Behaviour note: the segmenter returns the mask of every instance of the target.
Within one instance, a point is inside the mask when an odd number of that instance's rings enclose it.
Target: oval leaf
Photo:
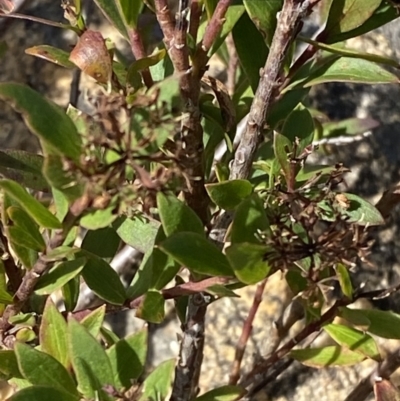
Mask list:
[[[53,268],[46,274],[41,277],[38,283],[35,288],[35,292],[39,295],[48,295],[59,289],[76,276],[81,272],[85,265],[87,261],[85,258],[79,258],[77,259],[63,262],[59,264]]]
[[[67,393],[61,391],[53,387],[41,386],[31,386],[33,387],[28,387],[21,390],[8,399],[8,401],[55,401],[53,400],[62,401],[79,401],[80,397],[71,395]]]
[[[245,180],[231,180],[219,183],[207,184],[206,189],[212,201],[218,206],[222,209],[227,210],[231,210],[235,208],[239,203],[250,195],[253,191],[252,185],[249,181]]]
[[[67,324],[64,318],[55,306],[50,297],[48,297],[42,317],[39,335],[41,350],[52,356],[59,361],[62,365],[68,369],[70,368],[69,361],[67,339]]]
[[[31,195],[22,187],[17,183],[13,181],[9,180],[0,180],[0,188],[2,189],[26,211],[33,219],[39,226],[47,228],[57,229],[62,227],[61,223],[58,220],[48,209]]]
[[[22,186],[43,192],[49,192],[49,186],[42,174],[43,156],[26,152],[26,151],[5,149],[0,152],[0,173],[4,178],[8,178],[21,184]]]
[[[204,234],[204,228],[200,219],[192,209],[173,195],[166,195],[161,192],[157,193],[157,205],[160,217],[165,234],[169,236],[177,232],[185,231],[190,232],[194,232],[200,234]]]
[[[106,309],[106,305],[102,305],[91,312],[83,318],[80,322],[80,324],[84,326],[93,337],[95,338],[99,335],[101,327],[103,324],[105,316]]]
[[[160,223],[153,220],[149,220],[144,216],[137,215],[131,218],[125,217],[121,217],[114,221],[112,225],[122,240],[127,244],[141,252],[145,253],[153,247],[154,243],[160,224]]]
[[[10,103],[18,112],[22,113],[25,122],[32,132],[38,136],[44,148],[48,151],[50,149],[57,154],[66,156],[74,161],[78,161],[81,153],[81,139],[77,132],[75,125],[72,121],[59,106],[44,98],[38,93],[27,86],[15,83],[0,83],[0,98]]]
[[[157,324],[163,322],[165,315],[165,301],[163,297],[159,292],[155,291],[148,291],[144,296],[144,298],[140,305],[136,311],[136,317],[140,318],[146,321]]]
[[[155,400],[159,399],[163,400],[167,397],[171,390],[172,382],[174,374],[175,364],[175,360],[173,359],[164,362],[157,366],[154,370],[145,380],[143,384],[143,393],[139,401]]]
[[[47,353],[41,352],[36,350],[30,346],[20,343],[16,343],[15,350],[20,370],[25,378],[35,385],[51,386],[61,391],[66,392],[75,396],[78,396],[75,383],[69,373],[61,363]]]
[[[364,360],[365,356],[361,354],[339,346],[328,346],[323,348],[301,349],[291,351],[289,355],[296,360],[307,366],[317,368],[321,368],[329,366],[351,366]]]
[[[355,223],[359,225],[369,225],[371,226],[384,224],[384,220],[380,212],[371,204],[367,201],[353,194],[346,193],[342,195],[344,195],[347,199],[349,203],[348,208],[347,206],[343,213],[349,217],[349,222]]]
[[[400,339],[400,315],[394,313],[390,311],[371,310],[353,309],[349,309],[345,308],[341,311],[341,315],[347,320],[352,321],[354,317],[360,316],[364,318],[369,322],[369,327],[365,330],[370,333],[378,336],[383,338],[392,339]]]
[[[238,207],[231,228],[231,239],[232,243],[249,242],[254,243],[258,243],[256,236],[256,232],[260,231],[264,232],[269,229],[269,223],[264,208],[263,203],[259,197],[255,194],[244,200]]]
[[[79,386],[79,390],[87,397],[92,399],[96,397],[96,391],[102,391],[103,386],[114,385],[113,374],[110,362],[103,348],[89,332],[72,317],[68,323],[68,333],[69,349],[72,363]]]
[[[233,272],[226,257],[219,249],[203,236],[199,234],[190,232],[181,232],[175,234],[168,238],[159,245],[160,249],[173,258],[182,265],[197,273],[218,276],[231,276]]]
[[[88,259],[82,271],[82,275],[87,285],[96,295],[110,303],[117,305],[122,305],[126,299],[126,295],[124,287],[118,275],[107,262],[86,251],[81,253]]]
[[[303,86],[306,88],[311,86],[329,82],[345,82],[371,84],[383,84],[398,83],[399,79],[396,76],[375,63],[366,60],[346,57],[341,57],[333,60],[326,64],[322,67],[311,73],[311,75],[305,82]]]
[[[242,282],[246,284],[254,284],[260,281],[266,277],[270,270],[269,264],[264,259],[264,255],[268,252],[268,247],[264,245],[251,243],[234,243],[226,249],[226,255],[237,278]]]
[[[23,230],[25,235],[29,235],[34,240],[38,247],[38,249],[32,248],[42,252],[46,249],[46,244],[37,226],[28,214],[22,209],[18,207],[7,207],[7,213],[13,223],[13,227],[8,227],[8,229],[19,228]],[[27,246],[22,243],[21,245]]]
[[[324,34],[329,37],[341,33],[347,32],[357,28],[370,18],[381,3],[381,0],[343,0],[341,1],[332,1],[327,20],[326,26],[324,30]]]
[[[379,351],[377,346],[373,338],[369,335],[350,327],[338,324],[332,324],[325,325],[323,328],[339,345],[346,347],[353,351],[359,352],[365,356],[375,360],[379,362],[381,359]]]
[[[125,338],[117,342],[107,350],[107,354],[110,360],[114,375],[115,384],[117,389],[128,388],[132,385],[133,380],[135,380],[141,375],[143,371],[147,353],[147,330],[141,330],[141,331]]]

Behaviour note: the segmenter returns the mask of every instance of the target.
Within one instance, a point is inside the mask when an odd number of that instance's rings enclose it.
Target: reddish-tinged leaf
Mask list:
[[[104,40],[100,32],[96,32],[88,29],[80,38],[77,44],[72,51],[70,55],[69,60],[79,67],[83,72],[95,79],[100,83],[107,84],[110,80],[112,72],[112,61]]]
[[[375,380],[374,387],[375,401],[400,401],[400,392],[398,388],[393,385],[393,383],[389,380],[378,377]]]

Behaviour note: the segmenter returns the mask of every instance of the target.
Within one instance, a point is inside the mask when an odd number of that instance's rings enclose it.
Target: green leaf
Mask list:
[[[392,58],[371,53],[360,52],[360,51],[349,49],[340,44],[340,46],[329,45],[324,43],[318,42],[305,37],[300,37],[299,39],[304,42],[311,44],[315,47],[319,49],[327,51],[331,53],[346,57],[352,57],[367,60],[373,62],[382,64],[397,68],[399,67],[399,62]]]
[[[296,156],[299,156],[306,147],[312,143],[314,135],[314,124],[313,119],[310,112],[300,103],[289,115],[285,121],[281,131],[281,134],[288,138],[292,144],[295,142],[297,137],[299,139],[298,150]]]
[[[262,200],[258,196],[257,194],[253,194],[242,202],[237,208],[231,229],[231,242],[234,243],[248,242],[253,243],[258,243],[256,235],[259,231],[264,232],[269,229],[269,223],[264,208]]]
[[[146,321],[157,324],[163,322],[165,315],[165,301],[163,297],[160,292],[156,291],[148,291],[144,296],[144,298],[140,305],[136,311],[136,317],[140,318]]]
[[[25,53],[45,60],[53,63],[60,66],[70,69],[72,69],[76,67],[69,59],[70,54],[67,52],[49,45],[40,45],[25,49]]]
[[[234,243],[226,249],[226,255],[237,278],[242,282],[246,284],[254,284],[260,281],[266,277],[270,271],[270,267],[267,261],[263,260],[265,255],[268,250],[268,247],[264,245],[251,243]]]
[[[51,212],[17,183],[13,181],[9,180],[0,180],[0,188],[2,189],[25,210],[35,221],[41,227],[57,229],[62,227],[61,223],[58,220]]]
[[[351,30],[346,32],[331,35],[326,39],[326,43],[332,43],[341,42],[351,38],[357,37],[369,32],[384,25],[397,18],[398,18],[398,11],[389,3],[384,1],[376,10],[372,16],[367,21],[357,28]]]
[[[35,288],[35,292],[39,295],[49,295],[62,287],[68,282],[78,275],[84,267],[87,261],[85,258],[78,258],[73,260],[62,262],[53,268],[46,274],[41,277],[38,283]]]
[[[165,57],[167,53],[165,49],[161,49],[161,50],[151,55],[134,61],[128,68],[126,80],[129,85],[138,90],[138,86],[136,82],[136,77],[138,77],[138,80],[141,85],[141,79],[139,73],[144,70],[149,68],[157,64],[162,61]]]
[[[71,312],[74,310],[77,304],[79,299],[80,289],[80,276],[77,276],[71,280],[64,285],[62,289],[62,292],[66,311]]]
[[[321,67],[311,72],[310,76],[304,82],[303,87],[307,88],[311,86],[329,82],[345,82],[371,84],[383,84],[398,83],[398,77],[375,63],[366,60],[346,57],[340,57],[332,60]]]
[[[123,241],[127,244],[141,252],[145,253],[153,247],[160,223],[153,220],[148,220],[145,216],[137,215],[132,218],[122,217],[119,218],[113,222],[112,226]]]
[[[339,309],[339,316],[343,318],[353,325],[356,328],[364,332],[368,331],[369,327],[371,323],[367,317],[362,314],[363,310],[355,310],[350,308],[342,307],[340,308]]]
[[[87,315],[80,321],[80,324],[86,328],[91,335],[95,338],[97,338],[99,334],[104,321],[106,309],[106,305],[102,305],[92,311]]]
[[[51,386],[61,391],[66,392],[74,396],[78,396],[75,383],[69,373],[61,363],[47,353],[38,351],[30,346],[20,343],[15,343],[15,350],[20,370],[24,377],[34,385]]]
[[[246,10],[249,16],[262,35],[267,44],[270,45],[276,27],[277,19],[276,15],[282,8],[283,0],[258,1],[250,0],[244,0],[243,2],[246,8]]]
[[[15,83],[0,83],[0,98],[8,102],[19,112],[21,112],[25,122],[32,132],[38,136],[43,146],[47,152],[55,153],[61,156],[65,156],[78,163],[81,152],[81,140],[72,121],[59,106],[47,100],[34,90],[21,84]]]
[[[49,186],[42,174],[43,156],[26,152],[21,150],[3,149],[0,153],[0,173],[4,178],[8,178],[19,183],[23,186],[31,189],[43,192],[49,192]]]
[[[83,216],[80,220],[80,225],[84,228],[91,230],[98,230],[107,227],[115,221],[118,216],[115,212],[115,206],[113,204],[105,209],[99,209],[91,211]]]
[[[359,316],[366,319],[369,323],[368,328],[365,329],[370,333],[378,336],[383,338],[392,339],[400,339],[400,315],[394,313],[390,311],[371,310],[353,309],[344,308],[340,310],[340,315],[351,322],[353,322],[353,319]]]
[[[109,262],[110,262],[115,255],[119,247],[121,241],[119,237],[114,229],[110,227],[100,229],[96,230],[87,232],[82,242],[81,248],[88,251]]]
[[[47,153],[44,161],[43,168],[43,174],[53,189],[54,188],[63,194],[67,200],[71,202],[82,196],[83,192],[83,186],[74,172],[68,171],[65,170],[62,158],[58,155],[52,154]]]
[[[347,298],[352,299],[353,297],[353,288],[349,272],[348,267],[341,263],[339,263],[336,267],[336,273],[337,273],[341,289],[343,293]]]
[[[358,352],[367,357],[375,360],[379,362],[381,359],[379,351],[377,346],[374,340],[371,336],[353,328],[344,325],[336,324],[332,324],[324,325],[323,329],[341,346],[347,347],[352,351]]]
[[[72,363],[78,383],[78,389],[86,397],[92,399],[96,397],[96,392],[101,392],[104,386],[114,385],[113,374],[110,362],[106,353],[102,347],[97,341],[83,326],[78,323],[75,319],[71,318],[68,323],[68,333],[69,349]]]
[[[349,222],[355,223],[359,225],[369,225],[371,226],[384,224],[384,219],[380,213],[372,204],[365,200],[353,194],[345,193],[346,198],[350,203],[349,207],[344,210],[344,214],[349,217]]]
[[[362,134],[379,126],[379,122],[373,119],[369,118],[350,118],[340,121],[336,121],[324,123],[322,126],[323,130],[322,136],[325,138],[331,138],[343,135],[357,135]]]
[[[150,288],[159,290],[165,287],[176,275],[180,269],[180,265],[171,257],[166,254],[156,247],[154,247],[144,255],[142,262],[139,267],[137,274],[135,274],[130,287],[127,292],[129,298],[136,298],[144,294]],[[155,243],[158,244],[166,238],[162,227],[160,227]]]
[[[227,385],[212,390],[200,396],[195,399],[197,401],[234,401],[238,400],[244,396],[247,392],[243,387],[231,385]]]
[[[55,306],[50,297],[47,300],[43,314],[39,333],[39,337],[42,351],[47,353],[59,361],[62,365],[68,369],[70,368],[70,363],[68,354],[67,335],[67,324],[64,318]]]
[[[387,379],[383,379],[379,377],[375,377],[374,387],[375,401],[400,401],[400,391],[391,381]]]
[[[317,368],[321,368],[329,366],[352,366],[364,360],[365,356],[361,354],[339,346],[328,346],[321,348],[311,348],[306,349],[292,350],[289,355],[296,360],[307,366]]]
[[[5,270],[4,263],[1,259],[0,262],[0,303],[6,305],[14,303],[13,296],[8,292],[7,287],[6,273]]]
[[[110,347],[115,344],[120,340],[118,336],[112,331],[108,329],[103,326],[100,330],[101,334],[102,340],[105,344],[106,347]]]
[[[6,228],[7,236],[14,244],[28,248],[34,250],[38,252],[45,252],[46,246],[42,242],[38,242],[36,237],[33,236],[22,227],[14,226],[10,226]]]
[[[222,209],[229,210],[236,208],[236,206],[253,192],[253,188],[250,182],[246,180],[231,180],[219,183],[207,184],[206,189],[212,201],[218,206]]]
[[[53,387],[41,386],[33,386],[22,389],[9,398],[8,401],[56,401],[79,401],[80,397],[69,394],[59,390]]]
[[[333,36],[336,34],[347,32],[359,27],[372,16],[375,10],[380,6],[381,2],[380,0],[343,0],[341,1],[332,1],[332,2],[325,28],[323,33],[328,37]]]
[[[241,4],[240,0],[233,0],[230,4],[228,9],[224,16],[224,22],[221,31],[214,41],[208,55],[209,56],[213,55],[224,43],[228,35],[232,30],[235,26],[238,21],[245,11],[245,7]],[[203,37],[203,33],[206,28],[207,24],[206,22],[200,26],[199,31],[199,37]]]
[[[147,340],[148,334],[146,328],[117,342],[107,350],[108,357],[109,357],[114,374],[114,381],[117,389],[130,388],[133,381],[139,378],[143,371],[147,353]]]
[[[0,350],[0,370],[1,374],[11,378],[23,378],[18,366],[18,363],[14,350]]]
[[[137,19],[140,14],[144,4],[143,1],[139,0],[134,1],[128,0],[117,0],[116,2],[121,14],[125,20],[126,26],[132,28],[136,28],[137,24]]]
[[[103,0],[94,0],[96,4],[100,9],[112,25],[120,32],[122,36],[129,40],[129,36],[123,20],[118,9],[117,5],[115,1]],[[138,3],[136,1],[132,3]]]
[[[268,54],[268,49],[262,36],[246,13],[244,13],[234,27],[232,33],[236,49],[241,65],[254,93],[256,92],[260,77],[260,69],[264,67]]]
[[[106,301],[116,305],[122,305],[126,299],[125,289],[118,275],[107,262],[93,254],[83,250],[82,255],[88,259],[82,271],[82,275],[89,288],[98,296]]]
[[[179,232],[169,237],[159,245],[160,249],[173,258],[182,265],[187,267],[191,271],[202,274],[228,276],[232,276],[232,270],[225,255],[219,249],[203,236],[199,234],[190,232]]]
[[[200,234],[204,234],[204,228],[200,219],[194,211],[188,206],[177,198],[172,194],[166,195],[161,192],[158,192],[157,197],[157,205],[161,221],[165,234],[169,236],[175,233],[184,231],[193,232]]]
[[[279,163],[286,177],[289,177],[291,173],[290,168],[289,154],[293,147],[293,143],[285,136],[274,130],[273,137],[273,146],[276,159]]]
[[[157,366],[154,370],[145,380],[143,384],[143,393],[139,400],[139,401],[158,400],[163,400],[167,397],[171,390],[175,367],[175,359],[171,359],[164,362]]]
[[[36,244],[36,248],[30,248],[42,252],[46,249],[46,244],[43,237],[34,221],[31,218],[24,210],[18,207],[12,206],[7,208],[7,213],[14,225],[7,228],[10,233],[10,229],[18,228],[23,231],[22,237],[29,236],[34,243]],[[15,232],[15,234],[11,236],[15,238],[15,242],[21,245],[29,248],[20,236],[20,242],[17,241],[18,236]]]

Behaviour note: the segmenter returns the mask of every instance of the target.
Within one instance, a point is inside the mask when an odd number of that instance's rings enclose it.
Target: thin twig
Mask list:
[[[233,364],[231,373],[229,383],[233,385],[237,383],[240,377],[240,369],[242,360],[245,352],[246,346],[251,334],[253,327],[253,322],[257,312],[262,299],[266,284],[268,280],[267,278],[257,285],[256,291],[254,295],[253,302],[248,315],[244,323],[242,328],[242,332],[238,342],[236,346],[235,357]]]
[[[190,8],[190,16],[189,29],[189,33],[193,39],[195,43],[197,42],[197,38],[198,30],[202,13],[202,7],[199,1],[200,0],[192,0]]]
[[[12,326],[9,322],[9,318],[19,313],[32,294],[37,283],[43,274],[47,272],[53,264],[46,259],[45,255],[54,249],[62,245],[66,237],[76,218],[72,213],[68,213],[63,223],[63,229],[57,230],[49,241],[46,248],[46,252],[40,256],[34,265],[31,270],[27,271],[24,276],[20,285],[14,295],[14,303],[7,306],[0,320],[0,333],[5,334],[3,333]]]
[[[199,104],[201,78],[205,72],[208,59],[207,55],[199,58],[194,55],[192,67],[189,62],[189,50],[187,46],[187,13],[189,9],[189,0],[180,0],[176,26],[175,27],[166,0],[155,0],[156,15],[164,36],[164,42],[168,51],[176,73],[180,74],[180,88],[185,107],[181,125],[181,137],[183,144],[183,151],[181,155],[181,164],[190,180],[189,188],[184,193],[185,201],[196,213],[206,226],[208,222],[208,206],[209,200],[204,184],[204,155],[203,134]],[[200,293],[189,297],[186,320],[179,355],[179,362],[176,369],[171,401],[188,401],[196,396],[203,354],[205,317],[207,306],[207,297]],[[220,3],[225,2],[228,0],[221,0]]]
[[[229,56],[229,62],[227,70],[227,84],[226,84],[228,91],[231,96],[235,93],[237,71],[239,64],[239,59],[236,50],[232,34],[230,33],[227,38],[226,42]]]
[[[26,20],[39,23],[46,25],[55,27],[63,29],[68,29],[73,31],[78,34],[81,32],[78,28],[71,25],[60,23],[45,19],[33,16],[16,13],[6,14],[0,13],[0,18],[4,18],[19,19]]]
[[[352,302],[348,299],[342,299],[336,301],[334,305],[329,309],[317,320],[309,324],[299,333],[267,358],[255,364],[255,365],[251,370],[243,379],[240,384],[244,387],[251,385],[255,381],[256,375],[267,372],[273,365],[283,358],[297,345],[313,333],[320,330],[321,326],[334,319],[337,313],[339,307],[345,306]]]
[[[137,61],[144,58],[147,56],[144,46],[141,34],[137,28],[132,28],[128,30],[131,47],[132,53]],[[154,84],[149,68],[145,68],[141,73],[144,83],[148,89]]]
[[[260,82],[253,100],[245,133],[242,137],[235,154],[230,173],[230,179],[234,179],[247,178],[251,171],[254,156],[261,139],[267,115],[274,100],[276,93],[276,89],[280,86],[282,72],[285,58],[288,50],[298,31],[302,20],[310,11],[310,6],[308,1],[285,0],[282,9],[277,18],[277,27],[274,34],[268,56],[263,70],[261,76]]]

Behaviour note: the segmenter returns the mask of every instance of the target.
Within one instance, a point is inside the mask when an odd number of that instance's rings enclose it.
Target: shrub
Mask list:
[[[340,185],[347,171],[346,166],[307,164],[308,156],[326,141],[375,128],[375,121],[356,119],[326,123],[306,102],[311,87],[328,82],[398,84],[398,76],[389,68],[399,66],[393,59],[349,50],[343,43],[398,18],[396,5],[380,0],[293,0],[259,1],[254,0],[180,1],[175,19],[166,0],[143,1],[95,0],[96,5],[130,46],[135,61],[128,63],[114,43],[86,25],[80,0],[63,2],[66,24],[28,17],[76,33],[76,46],[69,52],[42,44],[26,50],[30,54],[91,76],[98,87],[92,116],[71,105],[65,111],[26,85],[0,82],[0,98],[14,107],[40,141],[42,155],[7,149],[0,151],[2,248],[0,291],[2,343],[0,373],[16,390],[9,400],[164,400],[233,400],[253,396],[295,360],[317,368],[354,365],[368,358],[381,363],[383,359],[373,337],[400,339],[399,316],[390,312],[347,308],[358,299],[383,296],[398,288],[365,292],[351,284],[352,267],[367,260],[371,248],[370,227],[382,225],[399,199],[395,189],[386,192],[376,207],[357,195],[344,192]],[[207,306],[223,297],[234,297],[236,289],[256,284],[254,303],[243,325],[229,382],[198,397],[198,383],[203,354]],[[179,360],[166,360],[150,373],[144,371],[147,352],[146,328],[121,339],[102,325],[106,312],[133,308],[144,322],[163,323],[165,302],[172,299],[182,326]],[[270,334],[273,341],[269,354],[245,369],[240,366],[268,277],[282,272],[293,294],[292,303]],[[144,255],[127,289],[110,261],[128,245]],[[389,365],[374,386],[377,399],[400,396],[388,379],[397,366]],[[320,29],[314,40],[301,35],[302,24],[312,12],[319,13]],[[99,307],[76,308],[83,283],[102,301]],[[211,57],[218,57],[224,64],[227,76],[221,80],[207,73]],[[143,27],[143,17],[154,14],[163,33],[163,42],[154,44],[153,26]],[[337,345],[313,347],[314,334],[324,331]],[[14,13],[12,1],[1,0],[1,17],[29,18]],[[290,328],[301,319],[303,327],[295,336],[287,336]],[[57,308],[51,295],[61,293],[63,308]],[[370,380],[363,387],[367,394],[373,389]],[[307,44],[297,57],[298,43]],[[332,286],[338,292],[332,301]]]

